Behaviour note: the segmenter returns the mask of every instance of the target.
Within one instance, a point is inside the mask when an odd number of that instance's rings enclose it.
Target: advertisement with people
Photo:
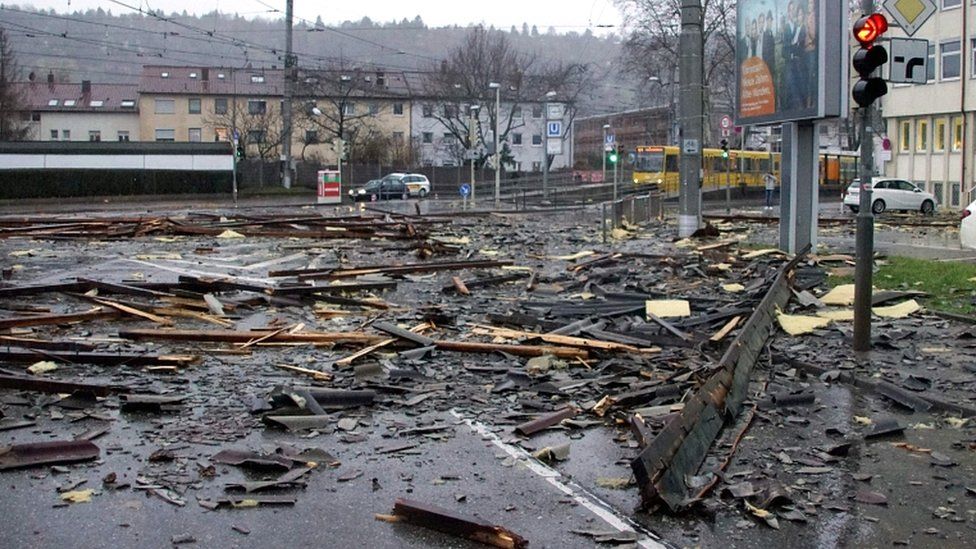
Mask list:
[[[738,68],[739,101],[737,119],[740,124],[770,123],[817,118],[821,114],[819,101],[821,80],[820,45],[821,0],[738,0],[736,63]]]

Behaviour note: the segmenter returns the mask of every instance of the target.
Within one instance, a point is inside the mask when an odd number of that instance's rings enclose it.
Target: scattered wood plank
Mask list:
[[[107,310],[103,307],[96,307],[88,311],[76,313],[56,314],[34,315],[12,318],[0,319],[0,329],[7,329],[21,327],[30,327],[52,325],[62,325],[113,317],[118,316],[118,312],[113,310],[111,311]]]
[[[336,361],[335,365],[342,368],[350,366],[355,361],[370,354],[375,351],[392,344],[396,342],[398,338],[389,338],[369,346],[340,360]],[[430,323],[422,323],[411,328],[410,331],[418,334],[434,326]]]
[[[132,329],[119,331],[119,337],[132,340],[177,341],[192,342],[207,342],[244,343],[259,338],[274,330],[259,330],[247,331],[225,330],[191,330],[169,329]],[[299,333],[279,333],[265,341],[280,343],[350,343],[371,344],[381,341],[383,337],[361,332],[301,332]]]
[[[711,335],[710,341],[715,342],[719,342],[723,340],[730,332],[736,328],[741,321],[742,317],[740,316],[736,316],[728,321],[721,329],[712,336]]]
[[[465,296],[470,295],[470,291],[463,281],[457,276],[452,276],[452,284],[456,289],[458,293]]]
[[[589,353],[584,349],[566,347],[521,345],[486,343],[458,341],[446,341],[440,340],[433,343],[436,348],[440,350],[469,353],[493,353],[497,352],[520,356],[533,357],[547,355],[552,355],[558,358],[573,359],[579,358],[584,359],[589,358]]]
[[[528,541],[519,535],[501,526],[493,525],[478,518],[464,516],[446,509],[416,501],[401,498],[396,500],[392,515],[377,514],[375,519],[387,522],[405,522],[446,533],[458,537],[475,541],[503,549],[521,549],[528,546]]]

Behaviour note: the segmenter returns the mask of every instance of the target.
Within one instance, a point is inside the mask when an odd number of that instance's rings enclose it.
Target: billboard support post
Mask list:
[[[819,145],[819,136],[816,124],[812,122],[799,122],[783,124],[783,155],[781,161],[780,210],[780,232],[779,245],[781,249],[790,253],[795,253],[809,245],[815,249],[817,242],[817,223],[819,203],[818,183],[819,165],[818,159]]]

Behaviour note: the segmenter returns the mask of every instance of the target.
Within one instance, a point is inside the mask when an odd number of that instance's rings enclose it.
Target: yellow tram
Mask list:
[[[780,154],[761,151],[749,151],[729,150],[729,159],[723,158],[723,150],[706,148],[703,152],[703,171],[702,190],[706,192],[725,189],[727,180],[727,170],[729,185],[733,188],[764,188],[763,175],[770,171],[780,180]],[[664,195],[677,195],[679,186],[679,148],[675,146],[638,146],[634,157],[633,182],[635,186],[656,185]],[[845,189],[857,175],[858,157],[854,152],[836,152],[820,154],[820,186]]]

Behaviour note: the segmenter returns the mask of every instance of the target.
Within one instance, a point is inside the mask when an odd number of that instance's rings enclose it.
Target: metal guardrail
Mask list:
[[[605,202],[601,205],[601,224],[603,240],[605,244],[609,241],[608,235],[615,228],[627,225],[638,225],[662,218],[664,201],[658,193],[654,192],[646,194],[630,196],[613,201]]]

